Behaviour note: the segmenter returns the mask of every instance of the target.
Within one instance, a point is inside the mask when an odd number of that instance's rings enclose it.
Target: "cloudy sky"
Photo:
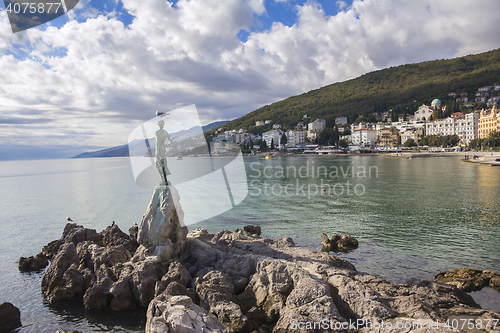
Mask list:
[[[0,4],[0,160],[19,158],[68,157],[82,152],[126,143],[129,133],[143,122],[153,117],[155,110],[168,111],[195,103],[203,123],[237,118],[261,106],[322,86],[356,77],[367,72],[397,65],[485,52],[500,47],[499,20],[500,0],[380,0],[350,1],[318,0],[314,1],[292,0],[82,0],[71,12],[49,23],[13,34],[4,6]]]

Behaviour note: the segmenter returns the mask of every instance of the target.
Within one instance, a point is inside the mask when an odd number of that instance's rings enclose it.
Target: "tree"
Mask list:
[[[274,143],[274,139],[271,139],[271,143],[270,150],[274,150],[275,148]]]
[[[266,142],[264,140],[260,140],[259,146],[260,144],[260,150],[263,151],[263,152],[268,150],[268,148]]]
[[[332,138],[330,143],[332,144],[330,145],[333,145],[337,143],[339,139],[340,136],[337,126],[335,126],[333,132]]]
[[[410,138],[411,139],[406,140],[404,144],[403,145],[404,147],[408,147],[417,146],[417,145],[414,139]]]
[[[338,142],[338,146],[343,148],[347,148],[348,147],[348,143],[346,139],[340,139]]]
[[[327,127],[320,133],[319,138],[317,143],[323,145],[330,143],[331,138],[333,137],[334,131],[330,128]],[[333,143],[332,141],[331,143]]]
[[[281,138],[280,143],[280,144],[284,146],[287,144],[287,137],[285,133],[284,132]]]
[[[477,139],[470,140],[469,145],[470,148],[473,149],[477,149],[481,148],[481,146],[483,142],[483,140],[479,138],[475,138]]]
[[[442,117],[442,113],[441,108],[436,106],[433,112],[432,117],[434,120],[441,119]]]

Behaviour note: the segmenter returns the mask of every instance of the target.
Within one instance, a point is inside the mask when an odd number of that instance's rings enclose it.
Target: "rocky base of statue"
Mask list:
[[[184,241],[188,232],[188,228],[183,224],[184,214],[180,202],[180,197],[175,187],[169,184],[169,186],[161,185],[156,186],[151,200],[146,212],[143,217],[138,229],[137,240],[143,248],[140,249],[148,259],[156,262],[165,261],[178,257],[182,251]]]

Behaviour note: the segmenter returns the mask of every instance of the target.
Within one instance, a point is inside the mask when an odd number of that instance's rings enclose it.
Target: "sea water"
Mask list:
[[[277,238],[292,237],[298,245],[317,250],[321,249],[321,234],[345,233],[357,238],[360,245],[357,250],[336,254],[354,263],[358,270],[379,275],[393,282],[404,282],[410,278],[430,279],[440,271],[454,268],[469,267],[500,272],[500,168],[460,163],[459,158],[447,157],[435,158],[393,159],[377,156],[310,156],[265,159],[254,157],[245,158],[249,194],[239,205],[223,214],[189,226],[190,231],[202,226],[213,233],[223,229],[233,231],[248,224],[261,225],[263,236]],[[85,312],[77,305],[50,306],[44,303],[40,288],[42,273],[19,273],[16,261],[22,256],[36,255],[47,242],[59,238],[68,216],[80,225],[100,231],[114,221],[125,232],[135,223],[139,224],[151,197],[152,190],[139,188],[135,183],[129,160],[125,158],[106,158],[102,159],[80,159],[0,162],[0,302],[11,302],[21,310],[23,326],[19,332],[52,332],[58,329],[77,329],[81,331],[141,331],[144,325],[144,314],[120,316],[107,313]],[[500,309],[499,292],[486,289],[473,295],[485,308]]]

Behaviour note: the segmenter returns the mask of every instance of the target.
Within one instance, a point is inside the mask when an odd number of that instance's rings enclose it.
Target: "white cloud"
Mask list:
[[[63,140],[49,135],[50,129],[63,133],[64,143],[107,146],[124,143],[129,130],[139,121],[149,119],[157,109],[168,110],[195,103],[207,121],[234,118],[265,104],[314,88],[355,77],[369,71],[399,64],[454,57],[500,47],[500,38],[495,29],[500,3],[495,0],[470,3],[466,1],[423,1],[357,0],[350,6],[338,1],[337,6],[343,10],[334,16],[327,16],[318,3],[310,2],[297,6],[297,22],[289,27],[276,21],[268,31],[252,31],[260,15],[267,15],[263,0],[180,0],[175,4],[162,0],[123,0],[124,7],[135,18],[127,28],[112,14],[98,16],[92,8],[79,4],[73,15],[88,17],[85,22],[70,21],[61,28],[50,27],[43,31],[32,29],[12,35],[4,10],[0,13],[0,112],[14,119],[23,118],[17,126],[0,124],[3,134],[0,143],[20,138],[27,130],[39,136],[41,144]],[[242,43],[237,36],[241,29],[250,32],[247,41]],[[41,118],[49,121],[42,124],[34,123]]]

